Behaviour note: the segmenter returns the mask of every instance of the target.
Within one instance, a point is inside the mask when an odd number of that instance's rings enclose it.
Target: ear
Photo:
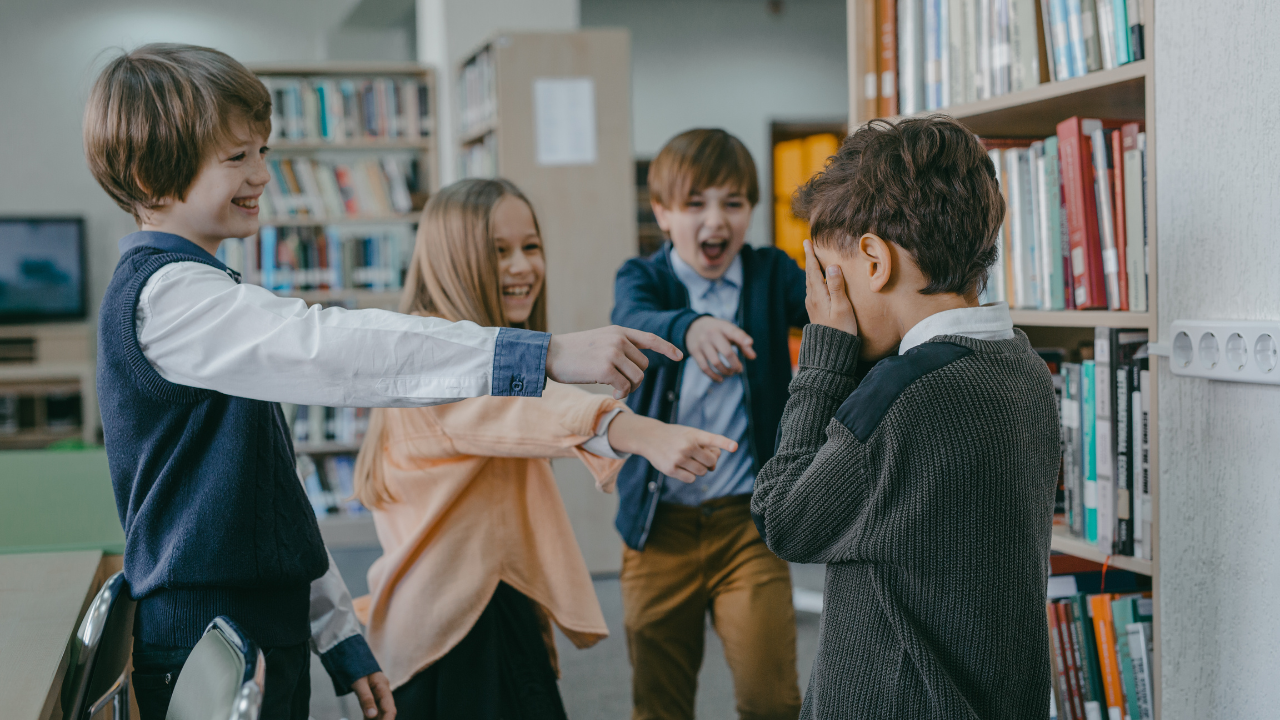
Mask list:
[[[670,219],[670,212],[666,207],[659,203],[655,202],[651,202],[651,206],[660,229],[665,233],[669,235]]]
[[[888,243],[877,235],[866,233],[859,239],[858,248],[866,261],[867,267],[868,287],[872,292],[883,292],[891,280],[893,269],[893,255]]]

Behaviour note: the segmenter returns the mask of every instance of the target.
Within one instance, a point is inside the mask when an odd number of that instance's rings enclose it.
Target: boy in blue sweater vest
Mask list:
[[[100,309],[98,388],[111,474],[126,539],[124,570],[137,604],[133,661],[136,696],[143,718],[164,718],[179,671],[208,624],[217,616],[231,617],[265,652],[267,666],[262,718],[308,718],[310,650],[318,651],[340,694],[355,690],[367,718],[392,718],[396,712],[388,684],[360,634],[345,586],[326,554],[316,521],[296,473],[293,447],[278,402],[335,406],[424,406],[481,395],[540,396],[546,378],[572,383],[608,383],[623,397],[642,381],[647,349],[678,360],[680,351],[650,334],[616,327],[560,336],[512,328],[499,329],[373,310],[319,309],[247,284],[213,256],[223,238],[256,234],[258,199],[270,177],[265,161],[272,100],[261,82],[234,59],[209,48],[157,43],[110,61],[93,88],[85,117],[85,147],[91,171],[104,190],[139,223],[140,231],[120,240],[121,257]]]
[[[743,143],[723,130],[695,129],[671,139],[650,166],[651,201],[659,224],[672,240],[652,256],[629,260],[617,273],[613,319],[617,324],[653,332],[686,351],[691,359],[681,362],[656,358],[629,404],[636,413],[713,432],[738,442],[740,450],[721,459],[715,470],[687,485],[664,476],[638,455],[627,460],[617,482],[620,502],[616,525],[626,543],[621,574],[625,627],[633,670],[633,718],[691,718],[709,611],[734,678],[737,709],[742,718],[796,718],[800,705],[796,661],[796,632],[788,566],[765,547],[751,519],[748,506],[757,472],[771,457],[791,375],[788,330],[806,324],[804,275],[795,262],[778,249],[743,246],[752,210],[759,198],[755,165]]]

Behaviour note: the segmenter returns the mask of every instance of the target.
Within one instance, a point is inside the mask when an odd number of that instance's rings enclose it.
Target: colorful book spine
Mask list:
[[[1076,62],[1074,49],[1071,42],[1070,31],[1067,18],[1068,14],[1067,0],[1048,0],[1050,35],[1054,60],[1053,63],[1054,79],[1060,81],[1069,79],[1076,76]]]
[[[1128,311],[1132,308],[1130,302],[1128,249],[1126,235],[1126,200],[1124,184],[1122,141],[1122,133],[1117,130],[1107,130],[1109,159],[1109,177],[1113,198],[1113,231],[1117,255],[1117,275],[1119,287],[1118,300],[1118,310]]]
[[[1106,299],[1108,307],[1117,310],[1121,308],[1119,273],[1120,269],[1114,227],[1113,194],[1111,188],[1111,172],[1112,168],[1109,137],[1106,130],[1099,124],[1090,131],[1090,140],[1092,153],[1094,188],[1097,200],[1096,205],[1096,223],[1098,227],[1101,246],[1101,254],[1105,279]]]
[[[1127,247],[1126,260],[1128,281],[1128,295],[1130,310],[1144,313],[1147,309],[1147,278],[1145,254],[1146,237],[1145,220],[1145,201],[1143,189],[1144,154],[1139,145],[1140,123],[1125,123],[1121,129],[1124,202],[1125,234]]]
[[[1125,65],[1133,60],[1130,50],[1129,24],[1127,16],[1127,0],[1111,0],[1114,18],[1113,22],[1115,35],[1115,49],[1117,65]]]
[[[1073,535],[1080,537],[1084,536],[1083,497],[1080,451],[1081,443],[1081,404],[1080,397],[1081,369],[1078,363],[1064,363],[1061,369],[1063,381],[1063,393],[1061,407],[1061,422],[1063,437],[1064,467],[1064,491],[1068,525]]]
[[[896,0],[876,0],[876,11],[878,27],[878,40],[877,69],[879,80],[877,117],[891,117],[898,114],[898,46],[897,42],[898,30],[898,9]]]
[[[1152,621],[1152,598],[1132,595],[1125,595],[1112,601],[1111,606],[1113,621],[1116,631],[1116,650],[1125,704],[1123,708],[1125,717],[1133,719],[1140,717],[1141,713],[1138,700],[1134,669],[1129,643],[1128,626],[1134,622]]]
[[[1051,655],[1050,656],[1054,682],[1053,687],[1057,716],[1063,720],[1075,720],[1080,717],[1073,712],[1072,697],[1069,685],[1069,674],[1067,660],[1069,651],[1065,649],[1068,640],[1060,621],[1059,609],[1056,602],[1050,601],[1045,604],[1049,631]]]
[[[1094,544],[1098,543],[1098,494],[1097,479],[1096,397],[1095,360],[1087,360],[1082,363],[1081,393],[1082,399],[1083,445],[1082,449],[1084,489],[1083,500],[1085,511],[1085,540]]]
[[[1045,236],[1046,262],[1049,291],[1048,296],[1050,310],[1061,310],[1066,308],[1066,281],[1062,259],[1064,251],[1064,240],[1058,140],[1055,135],[1044,140],[1043,153],[1043,174],[1044,211],[1045,218],[1042,223]]]
[[[1101,720],[1104,693],[1098,661],[1093,625],[1089,610],[1087,596],[1081,592],[1067,599],[1071,606],[1072,626],[1078,654],[1077,663],[1082,673],[1083,702],[1086,719],[1091,720]]]
[[[1063,189],[1068,217],[1070,257],[1075,306],[1079,309],[1104,309],[1108,308],[1107,289],[1097,215],[1097,196],[1094,186],[1090,133],[1101,126],[1101,121],[1072,117],[1057,126]]]
[[[1082,5],[1083,0],[1062,0],[1065,7],[1068,38],[1070,46],[1071,77],[1077,77],[1089,73],[1084,35]]]
[[[1115,642],[1115,626],[1112,619],[1111,602],[1115,596],[1104,593],[1088,596],[1090,612],[1093,619],[1097,651],[1107,711],[1112,720],[1119,720],[1124,715],[1124,700]]]

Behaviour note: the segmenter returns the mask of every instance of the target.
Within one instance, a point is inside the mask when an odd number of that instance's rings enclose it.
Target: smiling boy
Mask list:
[[[801,717],[1020,720],[1047,715],[1050,688],[1048,634],[1044,610],[1053,506],[1059,461],[1059,426],[1050,372],[1012,321],[1006,304],[979,305],[977,298],[996,253],[996,235],[1005,211],[992,162],[971,132],[949,117],[935,116],[892,124],[875,120],[852,134],[822,172],[799,190],[793,205],[811,223],[812,245],[806,240],[809,317],[776,454],[759,474],[751,507],[766,543],[781,557],[794,562],[828,564],[818,649]],[[860,380],[856,369],[860,358],[879,362]]]
[[[616,274],[614,323],[650,331],[688,352],[684,363],[655,359],[629,405],[637,413],[719,434],[738,442],[738,452],[721,455],[717,468],[689,484],[663,475],[637,455],[622,468],[617,484],[620,501],[616,524],[626,544],[621,574],[625,626],[633,673],[633,718],[692,718],[708,611],[725,648],[726,659],[733,674],[737,709],[742,718],[795,718],[799,707],[796,659],[796,629],[788,565],[767,549],[752,522],[748,505],[757,471],[771,457],[790,378],[789,329],[806,324],[803,273],[792,259],[775,248],[750,248],[743,243],[759,193],[755,166],[744,144],[721,129],[693,129],[672,139],[651,163],[649,181],[653,211],[670,242],[651,257],[630,259]]]
[[[356,690],[366,717],[392,718],[395,712],[389,688],[360,633],[348,595],[322,543],[315,517],[296,474],[294,449],[278,402],[332,406],[424,406],[482,395],[539,396],[547,377],[565,382],[605,382],[623,396],[643,379],[643,348],[680,356],[669,344],[646,334],[614,327],[563,336],[367,310],[320,309],[247,284],[213,256],[222,240],[258,232],[258,199],[270,178],[265,161],[272,99],[260,81],[231,57],[210,48],[156,43],[111,60],[94,85],[86,110],[83,139],[94,178],[141,229],[120,241],[121,256],[100,308],[97,384],[112,481],[125,536],[124,571],[137,605],[133,659],[135,693],[143,719],[163,718],[186,657],[215,616],[228,616],[265,652],[267,663],[262,718],[308,718],[310,650],[318,651],[340,694]]]

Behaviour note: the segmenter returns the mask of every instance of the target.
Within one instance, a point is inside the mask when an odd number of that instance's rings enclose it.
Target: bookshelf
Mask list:
[[[597,29],[569,32],[500,34],[476,48],[456,69],[459,84],[459,177],[503,177],[513,182],[531,201],[542,231],[547,267],[548,321],[553,332],[577,331],[609,324],[609,305],[599,299],[612,297],[613,271],[636,252],[637,224],[636,168],[631,140],[630,91],[630,38],[624,30]]]
[[[953,116],[981,137],[1040,139],[1055,134],[1057,123],[1072,116],[1144,121],[1146,136],[1147,256],[1148,312],[1061,310],[1012,310],[1014,323],[1025,330],[1037,346],[1059,340],[1062,347],[1074,347],[1078,340],[1091,335],[1094,327],[1147,329],[1151,343],[1159,342],[1159,301],[1156,161],[1157,129],[1154,98],[1156,13],[1154,0],[1139,0],[1145,31],[1144,59],[1060,81],[1045,82],[1014,92],[914,115],[921,116],[936,112]],[[1152,509],[1151,526],[1152,560],[1110,554],[1056,527],[1052,540],[1052,550],[1152,577],[1154,646],[1152,676],[1155,718],[1161,717],[1161,647],[1159,465],[1159,397],[1155,355],[1151,358],[1150,381],[1149,465]],[[874,17],[874,0],[847,0],[850,124],[855,127],[873,118],[865,93],[867,87],[875,87],[866,76],[875,74],[877,28],[868,26],[868,19]]]
[[[322,62],[267,64],[251,66],[273,95],[272,178],[264,195],[267,209],[262,218],[263,235],[243,241],[242,248],[228,252],[232,267],[242,272],[247,281],[264,284],[263,238],[289,241],[303,232],[302,244],[319,242],[319,235],[331,234],[340,238],[333,251],[356,239],[396,236],[389,257],[380,258],[387,276],[382,283],[354,283],[348,277],[342,287],[331,287],[327,276],[291,275],[283,282],[275,275],[272,290],[316,304],[335,304],[353,308],[396,308],[399,296],[398,289],[420,211],[430,193],[440,186],[435,117],[436,87],[433,69],[412,63],[358,63]],[[351,257],[334,258],[325,253],[325,267],[345,264]]]
[[[98,414],[93,346],[97,329],[85,321],[25,325],[0,325],[0,349],[5,350],[0,366],[0,402],[6,403],[5,412],[0,414],[0,450],[43,448],[60,441],[79,438],[85,445],[98,445]]]

